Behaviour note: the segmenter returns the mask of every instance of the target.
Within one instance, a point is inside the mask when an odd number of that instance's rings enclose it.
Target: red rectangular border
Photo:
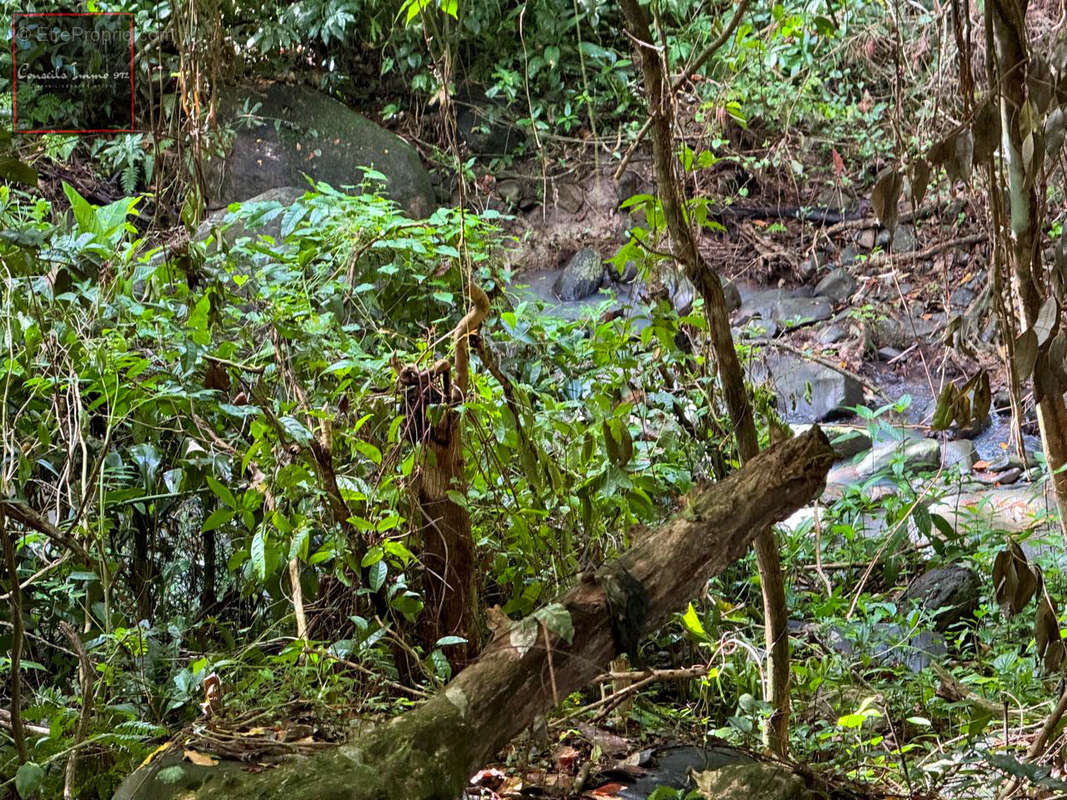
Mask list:
[[[60,133],[70,134],[91,133],[135,133],[134,123],[135,119],[134,62],[134,32],[132,12],[14,12],[12,16],[12,114],[12,134],[37,134]],[[131,96],[131,127],[126,129],[39,129],[17,130],[17,65],[15,61],[16,49],[16,18],[20,16],[25,17],[44,17],[119,16],[129,16],[130,63],[129,68]]]

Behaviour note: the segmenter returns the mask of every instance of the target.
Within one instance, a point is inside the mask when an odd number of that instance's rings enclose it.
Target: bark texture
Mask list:
[[[298,760],[259,774],[243,773],[235,764],[206,768],[188,764],[151,764],[132,774],[115,796],[116,800],[163,800],[179,796],[191,800],[225,797],[235,800],[397,800],[455,800],[470,776],[539,715],[549,712],[558,700],[588,684],[619,652],[620,595],[644,611],[642,620],[629,620],[638,628],[653,628],[705,587],[706,581],[745,553],[757,531],[765,530],[820,494],[834,454],[824,434],[816,427],[761,454],[725,480],[693,490],[683,512],[595,574],[589,574],[557,602],[568,614],[575,633],[569,642],[548,631],[534,616],[516,624],[492,641],[477,660],[422,706],[388,723],[366,730],[352,743],[311,758]]]
[[[1030,103],[1028,83],[1030,59],[1026,27],[1027,0],[990,0],[987,9],[996,38],[996,58],[999,75],[1002,145],[1007,166],[1011,232],[1011,258],[1019,315],[1024,329],[1033,326],[1046,299],[1052,295],[1042,262],[1041,235],[1044,214],[1039,191],[1044,189],[1039,180],[1045,155],[1043,130],[1025,130],[1023,109]],[[1067,407],[1062,389],[1056,380],[1046,378],[1050,370],[1039,362],[1034,372],[1034,386],[1043,447],[1050,470],[1062,528],[1067,536],[1067,470],[1060,469],[1067,463]],[[1028,139],[1032,150],[1030,159],[1023,157]]]
[[[703,259],[684,210],[672,132],[674,118],[668,71],[660,61],[661,53],[649,43],[654,41],[647,12],[637,0],[619,0],[633,39],[638,43],[649,107],[654,168],[660,199],[670,235],[672,251],[703,298],[723,394],[734,428],[741,460],[745,463],[759,453],[758,437],[740,363],[733,343],[725,297],[719,276]],[[787,754],[790,704],[789,685],[790,678],[788,620],[778,546],[773,531],[768,528],[757,532],[755,547],[763,597],[768,665],[764,696],[774,710],[765,731],[765,743],[779,755]]]

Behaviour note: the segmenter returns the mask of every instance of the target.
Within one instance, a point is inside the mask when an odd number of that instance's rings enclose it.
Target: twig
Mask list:
[[[42,534],[61,545],[69,549],[86,563],[93,562],[87,552],[80,543],[60,530],[40,514],[21,501],[10,499],[0,499],[0,513]]]
[[[21,715],[21,684],[20,665],[23,640],[22,606],[13,536],[8,532],[3,507],[0,505],[0,532],[6,567],[11,586],[10,601],[13,629],[10,648],[10,690],[11,702],[10,719],[12,735],[20,763],[24,763],[27,759],[24,728]]]
[[[823,230],[826,235],[832,235],[846,231],[880,227],[881,223],[875,216],[862,219],[846,220],[827,227]],[[924,206],[914,211],[903,214],[898,217],[897,224],[904,224],[932,216],[942,207],[941,202]]]
[[[655,669],[620,671],[610,671],[600,674],[591,681],[591,685],[619,681],[635,681],[647,679],[662,680],[682,680],[701,677],[707,674],[708,666],[701,664],[697,664],[686,668],[664,669]]]
[[[37,736],[50,736],[50,728],[46,726],[23,722],[23,729],[27,732]],[[11,712],[5,708],[0,708],[0,726],[10,731],[12,730]]]
[[[73,797],[74,785],[77,764],[78,746],[86,737],[93,707],[93,682],[92,677],[95,671],[84,645],[75,629],[67,621],[62,621],[58,624],[60,630],[71,644],[78,657],[79,663],[79,680],[82,697],[82,705],[74,739],[74,746],[71,750],[66,764],[64,780],[64,799],[68,800]]]
[[[205,355],[206,359],[214,363],[225,366],[229,366],[242,371],[260,375],[264,373],[267,365],[251,365],[233,361],[213,355]]]
[[[707,674],[708,667],[704,665],[696,665],[691,668],[667,670],[653,670],[615,673],[611,672],[605,673],[594,679],[594,683],[603,683],[627,677],[637,677],[634,682],[575,711],[558,721],[563,723],[592,710],[606,706],[605,713],[621,702],[647,685],[660,680],[684,680],[702,677]]]
[[[915,794],[909,771],[905,752],[902,744],[893,724],[891,715],[887,707],[883,706],[883,712],[888,723],[896,747],[905,781],[907,785],[909,797],[914,797]],[[887,751],[892,752],[886,744]]]
[[[547,663],[552,693],[553,707],[558,707],[559,703],[558,691],[552,655],[552,649],[547,626],[542,621],[541,627],[545,645]]]
[[[884,266],[893,264],[897,265],[911,263],[923,260],[948,250],[984,242],[989,238],[986,233],[979,233],[948,240],[931,246],[923,250],[900,254],[886,253],[880,253],[869,256],[864,263],[869,266]]]

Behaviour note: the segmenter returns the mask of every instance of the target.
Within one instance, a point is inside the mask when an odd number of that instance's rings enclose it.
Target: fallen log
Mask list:
[[[497,636],[473,663],[423,705],[384,724],[368,728],[350,743],[255,774],[243,772],[238,765],[148,764],[127,778],[114,800],[164,800],[171,797],[246,800],[457,800],[468,778],[537,717],[548,713],[560,699],[590,683],[619,652],[633,646],[643,631],[654,627],[702,590],[707,580],[744,554],[757,533],[780,521],[821,493],[834,454],[825,436],[817,426],[756,456],[737,472],[717,483],[702,485],[689,494],[684,511],[597,572],[587,574],[555,604]],[[573,636],[560,635],[566,627],[573,627]]]

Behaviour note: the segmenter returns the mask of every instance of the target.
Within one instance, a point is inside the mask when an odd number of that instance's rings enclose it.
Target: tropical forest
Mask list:
[[[0,68],[0,800],[1049,800],[1067,797],[1067,13],[1065,0],[179,0],[4,1]]]

